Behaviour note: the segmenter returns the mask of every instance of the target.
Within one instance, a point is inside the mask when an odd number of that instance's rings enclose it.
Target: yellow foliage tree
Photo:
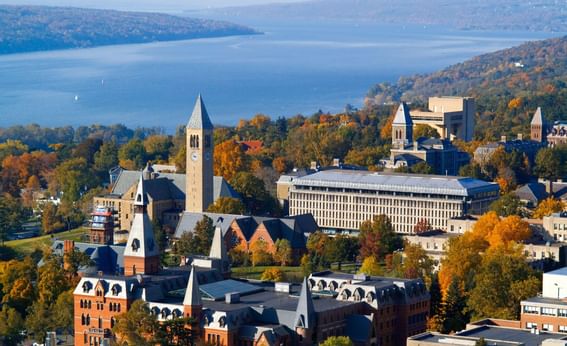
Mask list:
[[[528,239],[532,234],[532,233],[527,222],[522,220],[519,216],[513,215],[501,219],[499,223],[497,223],[490,234],[489,234],[487,239],[489,243],[490,247],[494,247],[511,242],[519,242]]]
[[[522,99],[520,98],[515,98],[511,100],[510,100],[508,104],[508,108],[511,109],[516,109],[520,107],[521,107],[522,103]]]
[[[565,203],[560,200],[551,197],[546,199],[539,203],[535,211],[534,210],[533,218],[540,219],[551,214],[563,211],[566,208]]]
[[[261,277],[261,280],[266,281],[281,282],[285,280],[285,275],[284,273],[281,269],[274,267],[270,268],[267,268],[263,273]]]
[[[359,272],[360,274],[373,275],[382,275],[383,273],[382,267],[380,265],[377,260],[374,256],[369,256],[364,259],[364,260],[361,267],[360,266]]]
[[[221,176],[230,181],[238,172],[248,170],[247,158],[241,145],[232,139],[215,146],[214,151],[214,174],[217,176]]]

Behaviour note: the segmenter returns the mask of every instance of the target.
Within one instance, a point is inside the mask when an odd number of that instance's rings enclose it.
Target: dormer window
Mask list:
[[[142,201],[142,197],[141,194],[138,194],[136,198],[136,202],[139,203],[143,202]]]
[[[132,250],[135,252],[137,252],[140,247],[140,243],[139,239],[135,238],[132,242]]]
[[[83,290],[84,293],[88,293],[92,287],[92,285],[89,281],[85,281],[82,286]]]
[[[222,329],[223,328],[226,326],[226,318],[227,317],[223,316],[219,318],[219,325]]]
[[[117,284],[115,284],[113,285],[111,290],[113,295],[116,296],[121,292],[121,286]]]

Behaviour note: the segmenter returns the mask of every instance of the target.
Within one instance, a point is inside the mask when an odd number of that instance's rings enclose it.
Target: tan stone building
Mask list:
[[[429,97],[428,111],[412,111],[410,116],[414,125],[423,124],[428,125],[436,129],[442,139],[460,139],[466,141],[472,141],[474,132],[474,118],[476,110],[475,102],[474,98],[466,97],[450,97],[446,96],[442,97]]]

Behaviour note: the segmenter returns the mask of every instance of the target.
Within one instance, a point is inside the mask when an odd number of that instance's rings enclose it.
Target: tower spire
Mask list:
[[[404,149],[406,145],[407,145],[413,142],[413,122],[410,113],[409,108],[405,102],[402,102],[399,107],[396,113],[392,123],[392,143],[394,148],[400,149]]]
[[[187,125],[187,128],[194,129],[214,129],[203,101],[201,94],[199,94],[196,101],[192,114]]]
[[[202,305],[201,297],[197,277],[195,271],[196,271],[194,266],[192,266],[184,298],[183,305],[189,307],[194,307]]]
[[[308,283],[306,276],[304,278],[301,291],[298,304],[296,311],[295,326],[299,328],[307,329],[315,327],[315,320],[316,316],[310,289]]]
[[[145,191],[143,176],[140,176],[134,201],[134,215],[126,246],[124,250],[124,269],[126,275],[145,274],[153,274],[159,272],[159,260],[160,254],[159,249],[154,237],[152,224],[147,213],[148,197]]]

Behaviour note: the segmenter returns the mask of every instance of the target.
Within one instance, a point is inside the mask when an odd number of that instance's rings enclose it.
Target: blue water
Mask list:
[[[260,112],[274,117],[301,114],[309,115],[319,110],[334,112],[342,110],[347,103],[360,106],[369,87],[380,81],[395,81],[402,75],[430,72],[479,54],[517,45],[525,41],[556,36],[560,34],[515,32],[468,32],[445,29],[346,22],[272,23],[256,21],[246,23],[262,31],[264,35],[116,46],[0,56],[0,126],[33,123],[48,126],[124,123],[129,126],[163,126],[169,133],[178,125],[186,122],[197,94],[202,93],[213,122],[229,125]]]

